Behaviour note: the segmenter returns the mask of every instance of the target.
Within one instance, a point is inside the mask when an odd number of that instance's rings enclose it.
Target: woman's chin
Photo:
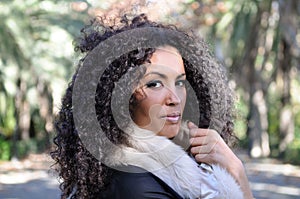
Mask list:
[[[175,137],[178,133],[180,128],[180,123],[176,123],[178,124],[166,124],[164,127],[157,135],[162,136],[164,136],[170,139],[171,138]]]

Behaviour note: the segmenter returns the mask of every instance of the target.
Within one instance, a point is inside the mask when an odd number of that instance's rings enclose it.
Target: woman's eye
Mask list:
[[[186,80],[180,80],[176,82],[175,85],[180,87],[184,87],[186,83]]]
[[[148,88],[159,88],[163,86],[162,82],[158,81],[153,81],[146,84],[147,89]]]

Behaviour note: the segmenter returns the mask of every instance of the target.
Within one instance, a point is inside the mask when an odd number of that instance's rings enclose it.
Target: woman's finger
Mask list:
[[[212,164],[216,162],[215,160],[214,162],[212,155],[208,154],[198,154],[194,156],[194,157],[196,161],[196,162],[201,163]]]
[[[212,142],[212,143],[217,142],[221,139],[220,135],[215,131],[213,130],[209,130],[205,129],[206,132],[203,133],[203,129],[192,130],[198,132],[192,132],[194,133],[191,135],[190,142],[191,146],[204,145],[209,143]],[[192,136],[193,134],[194,136]],[[199,132],[200,131],[202,132]]]
[[[193,137],[197,137],[209,135],[207,134],[212,130],[208,129],[203,129],[199,128],[195,129],[197,128],[194,128],[190,129],[190,136]]]
[[[213,153],[214,149],[216,143],[212,144],[202,145],[200,146],[192,147],[190,151],[193,155],[204,154],[208,154]]]
[[[190,140],[190,144],[192,147],[197,146],[205,145],[209,143],[210,139],[209,141],[209,137],[205,136],[201,136],[203,137],[192,137]]]
[[[198,126],[193,123],[194,122],[189,121],[188,124],[187,124],[189,129],[198,129]]]

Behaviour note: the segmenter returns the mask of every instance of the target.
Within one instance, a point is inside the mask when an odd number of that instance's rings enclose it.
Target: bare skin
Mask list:
[[[185,83],[186,79],[184,66],[182,58],[175,48],[171,47],[163,47],[156,50],[153,54],[150,60],[151,64],[146,65],[147,69],[145,75],[140,81],[141,86],[135,91],[135,96],[139,101],[133,113],[133,121],[142,128],[150,130],[162,136],[170,138],[174,137],[178,132],[181,124],[182,116],[186,100],[186,94]]]

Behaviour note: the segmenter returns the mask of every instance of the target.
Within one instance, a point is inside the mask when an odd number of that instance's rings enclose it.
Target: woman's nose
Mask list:
[[[168,88],[168,91],[166,100],[166,104],[170,106],[172,106],[180,104],[181,100],[176,92],[176,90],[174,89]]]

